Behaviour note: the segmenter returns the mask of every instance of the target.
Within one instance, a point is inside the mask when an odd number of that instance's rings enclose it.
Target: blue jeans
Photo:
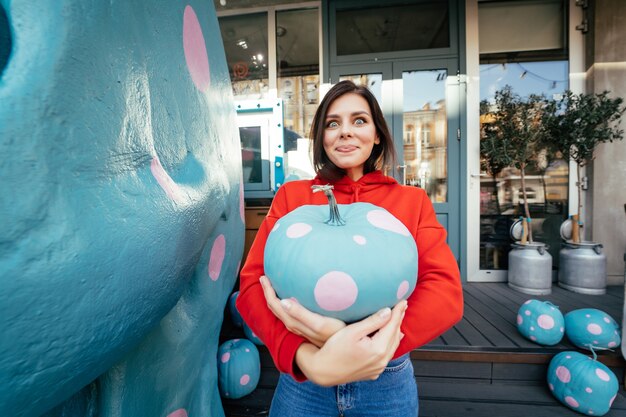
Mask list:
[[[418,417],[418,399],[413,367],[408,353],[390,362],[378,379],[374,381],[362,381],[340,385],[333,387],[323,387],[308,381],[298,383],[289,374],[281,374],[274,395],[269,413],[270,417]]]

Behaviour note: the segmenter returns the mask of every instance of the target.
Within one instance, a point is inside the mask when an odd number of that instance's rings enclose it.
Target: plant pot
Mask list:
[[[606,255],[603,253],[601,244],[593,242],[583,242],[579,243],[567,242],[563,242],[559,254],[559,262],[558,285],[573,292],[594,295],[606,294],[607,268],[607,262]]]
[[[511,244],[511,250],[508,256],[508,285],[517,291],[528,294],[535,295],[546,295],[551,293],[552,279],[552,257],[548,251],[548,245],[538,242],[525,244],[515,243]]]

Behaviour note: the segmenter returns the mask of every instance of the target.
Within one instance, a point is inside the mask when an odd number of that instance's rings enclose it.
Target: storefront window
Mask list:
[[[267,98],[269,89],[268,66],[268,43],[267,39],[268,27],[268,20],[267,13],[257,13],[244,15],[220,17],[219,22],[234,95],[236,100],[255,100]]]
[[[523,215],[523,202],[520,171],[513,167],[506,167],[495,173],[486,168],[484,159],[480,190],[480,269],[508,269],[508,253],[511,245],[510,228],[514,221]],[[551,253],[554,267],[558,266],[558,252],[561,240],[559,230],[562,223],[567,218],[568,208],[568,164],[563,160],[545,160],[525,170],[527,196],[532,220],[531,224],[534,240],[547,244]],[[568,62],[563,60],[558,61],[487,63],[480,65],[480,88],[481,100],[492,102],[497,91],[508,85],[512,87],[513,92],[525,98],[532,94],[544,95],[550,98],[557,97],[568,88]]]
[[[318,9],[302,9],[300,10],[277,11],[276,15],[277,77],[278,96],[283,99],[284,107],[284,124],[286,129],[285,142],[285,151],[296,150],[298,138],[308,138],[313,117],[319,101],[319,26]]]
[[[338,9],[336,13],[336,50],[338,56],[348,55],[440,48],[446,48],[450,46],[449,8],[447,1],[422,1],[416,4],[388,5],[372,7],[362,7],[347,9]]]

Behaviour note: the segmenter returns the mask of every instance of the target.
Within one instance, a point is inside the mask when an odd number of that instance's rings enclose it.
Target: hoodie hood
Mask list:
[[[354,181],[346,175],[337,181],[328,181],[322,178],[318,175],[314,181],[319,184],[330,184],[334,186],[333,190],[338,202],[343,204],[359,202],[367,199],[367,194],[373,192],[378,193],[380,188],[398,184],[394,178],[384,175],[379,169],[362,176],[359,180]]]

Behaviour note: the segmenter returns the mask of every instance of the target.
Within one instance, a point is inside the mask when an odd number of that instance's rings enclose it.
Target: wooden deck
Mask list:
[[[608,287],[607,295],[582,295],[554,286],[550,295],[544,296],[527,295],[511,289],[504,283],[470,283],[464,285],[465,307],[463,320],[439,338],[411,353],[419,391],[420,417],[542,416],[581,416],[556,401],[547,388],[545,376],[549,361],[555,354],[564,350],[577,350],[565,338],[559,345],[546,347],[531,342],[520,335],[516,327],[517,311],[522,303],[531,298],[549,301],[558,306],[564,314],[578,308],[599,308],[621,323],[624,303],[624,288],[620,286]],[[227,417],[267,416],[278,374],[266,349],[261,347],[262,375],[258,387],[252,394],[239,400],[223,401]],[[624,389],[624,374],[625,362],[620,351],[598,353],[598,359],[611,368],[621,382],[620,391],[607,417],[626,416],[626,393]],[[236,337],[236,328],[225,332]]]

